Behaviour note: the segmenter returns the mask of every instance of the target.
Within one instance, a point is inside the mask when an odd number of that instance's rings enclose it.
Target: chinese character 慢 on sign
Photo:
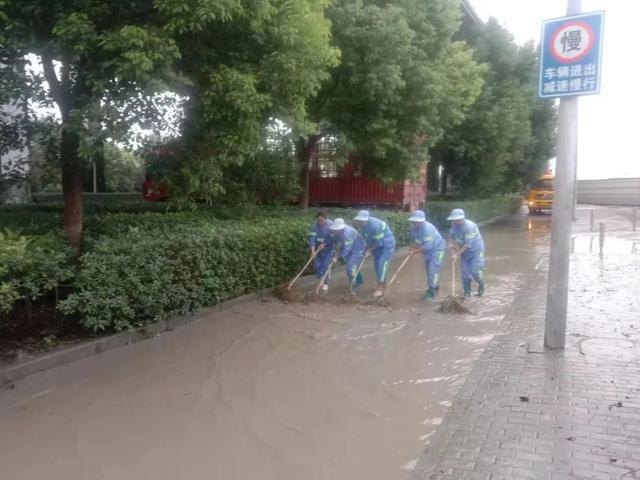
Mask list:
[[[581,30],[577,29],[575,30],[565,31],[561,40],[562,44],[563,52],[579,51],[582,47],[581,46],[582,41]]]

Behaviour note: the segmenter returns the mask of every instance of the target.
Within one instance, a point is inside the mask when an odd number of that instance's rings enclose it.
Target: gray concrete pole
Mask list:
[[[578,97],[563,97],[560,102],[558,140],[558,151],[555,178],[554,199],[552,213],[552,230],[545,325],[545,347],[552,349],[563,349],[565,345],[568,296],[568,284],[571,230],[574,204],[574,193],[577,164],[578,112]],[[568,15],[580,13],[582,8],[582,0],[568,0],[568,7],[567,11]]]
[[[572,216],[572,220],[575,221],[577,220],[576,214],[576,210],[578,201],[578,187],[577,172],[577,168],[576,168],[574,180],[573,191],[573,195]]]

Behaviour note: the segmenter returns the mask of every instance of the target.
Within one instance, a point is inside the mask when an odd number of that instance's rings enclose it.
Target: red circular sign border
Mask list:
[[[565,23],[556,30],[551,40],[550,47],[551,54],[561,63],[574,63],[580,60],[589,54],[593,47],[595,41],[595,37],[593,29],[588,23],[581,21],[570,21]],[[587,30],[589,34],[589,42],[586,49],[579,55],[571,59],[567,59],[563,58],[556,52],[554,47],[556,39],[562,30],[571,25],[577,25]]]

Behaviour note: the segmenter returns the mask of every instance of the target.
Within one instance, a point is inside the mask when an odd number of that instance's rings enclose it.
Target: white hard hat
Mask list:
[[[449,217],[447,219],[448,221],[452,221],[465,219],[465,214],[463,210],[461,209],[453,209]]]
[[[341,218],[336,218],[330,226],[330,230],[337,231],[343,230],[345,227],[345,223],[343,219]]]
[[[409,221],[414,222],[425,222],[426,220],[425,214],[424,211],[420,210],[415,210],[411,215],[409,219]]]
[[[365,210],[360,210],[357,215],[353,220],[366,222],[369,220],[370,214],[369,216],[369,211]]]

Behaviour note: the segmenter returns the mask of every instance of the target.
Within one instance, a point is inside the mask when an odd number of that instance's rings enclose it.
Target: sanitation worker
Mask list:
[[[361,210],[354,219],[357,223],[363,236],[368,249],[373,255],[377,281],[377,287],[373,295],[374,298],[378,298],[384,295],[391,260],[395,252],[396,241],[392,231],[386,222],[371,216],[367,210]]]
[[[311,255],[316,255],[314,262],[314,269],[316,277],[320,279],[324,276],[330,264],[332,257],[333,245],[331,237],[331,232],[329,228],[332,223],[324,212],[321,211],[316,214],[316,221],[310,228],[308,245],[310,250]],[[324,283],[321,288],[323,292],[328,291],[329,276],[327,276]]]
[[[434,225],[426,221],[425,214],[422,210],[416,210],[411,215],[409,219],[412,225],[411,230],[411,236],[413,240],[413,248],[411,253],[414,255],[422,254],[424,258],[428,288],[422,298],[432,300],[437,296],[439,289],[439,278],[443,263],[446,247],[446,243]]]
[[[465,218],[465,212],[461,209],[454,209],[448,218],[451,223],[450,236],[450,242],[453,258],[461,260],[461,270],[465,297],[471,297],[472,280],[475,280],[478,284],[477,296],[483,296],[485,289],[484,268],[485,264],[484,249],[484,242],[477,225],[473,222]]]
[[[333,222],[330,228],[333,233],[334,246],[338,249],[338,254],[345,262],[349,285],[353,285],[355,288],[361,285],[364,281],[362,272],[357,272],[365,252],[365,241],[361,234],[354,228],[346,224],[342,218],[336,218]]]

